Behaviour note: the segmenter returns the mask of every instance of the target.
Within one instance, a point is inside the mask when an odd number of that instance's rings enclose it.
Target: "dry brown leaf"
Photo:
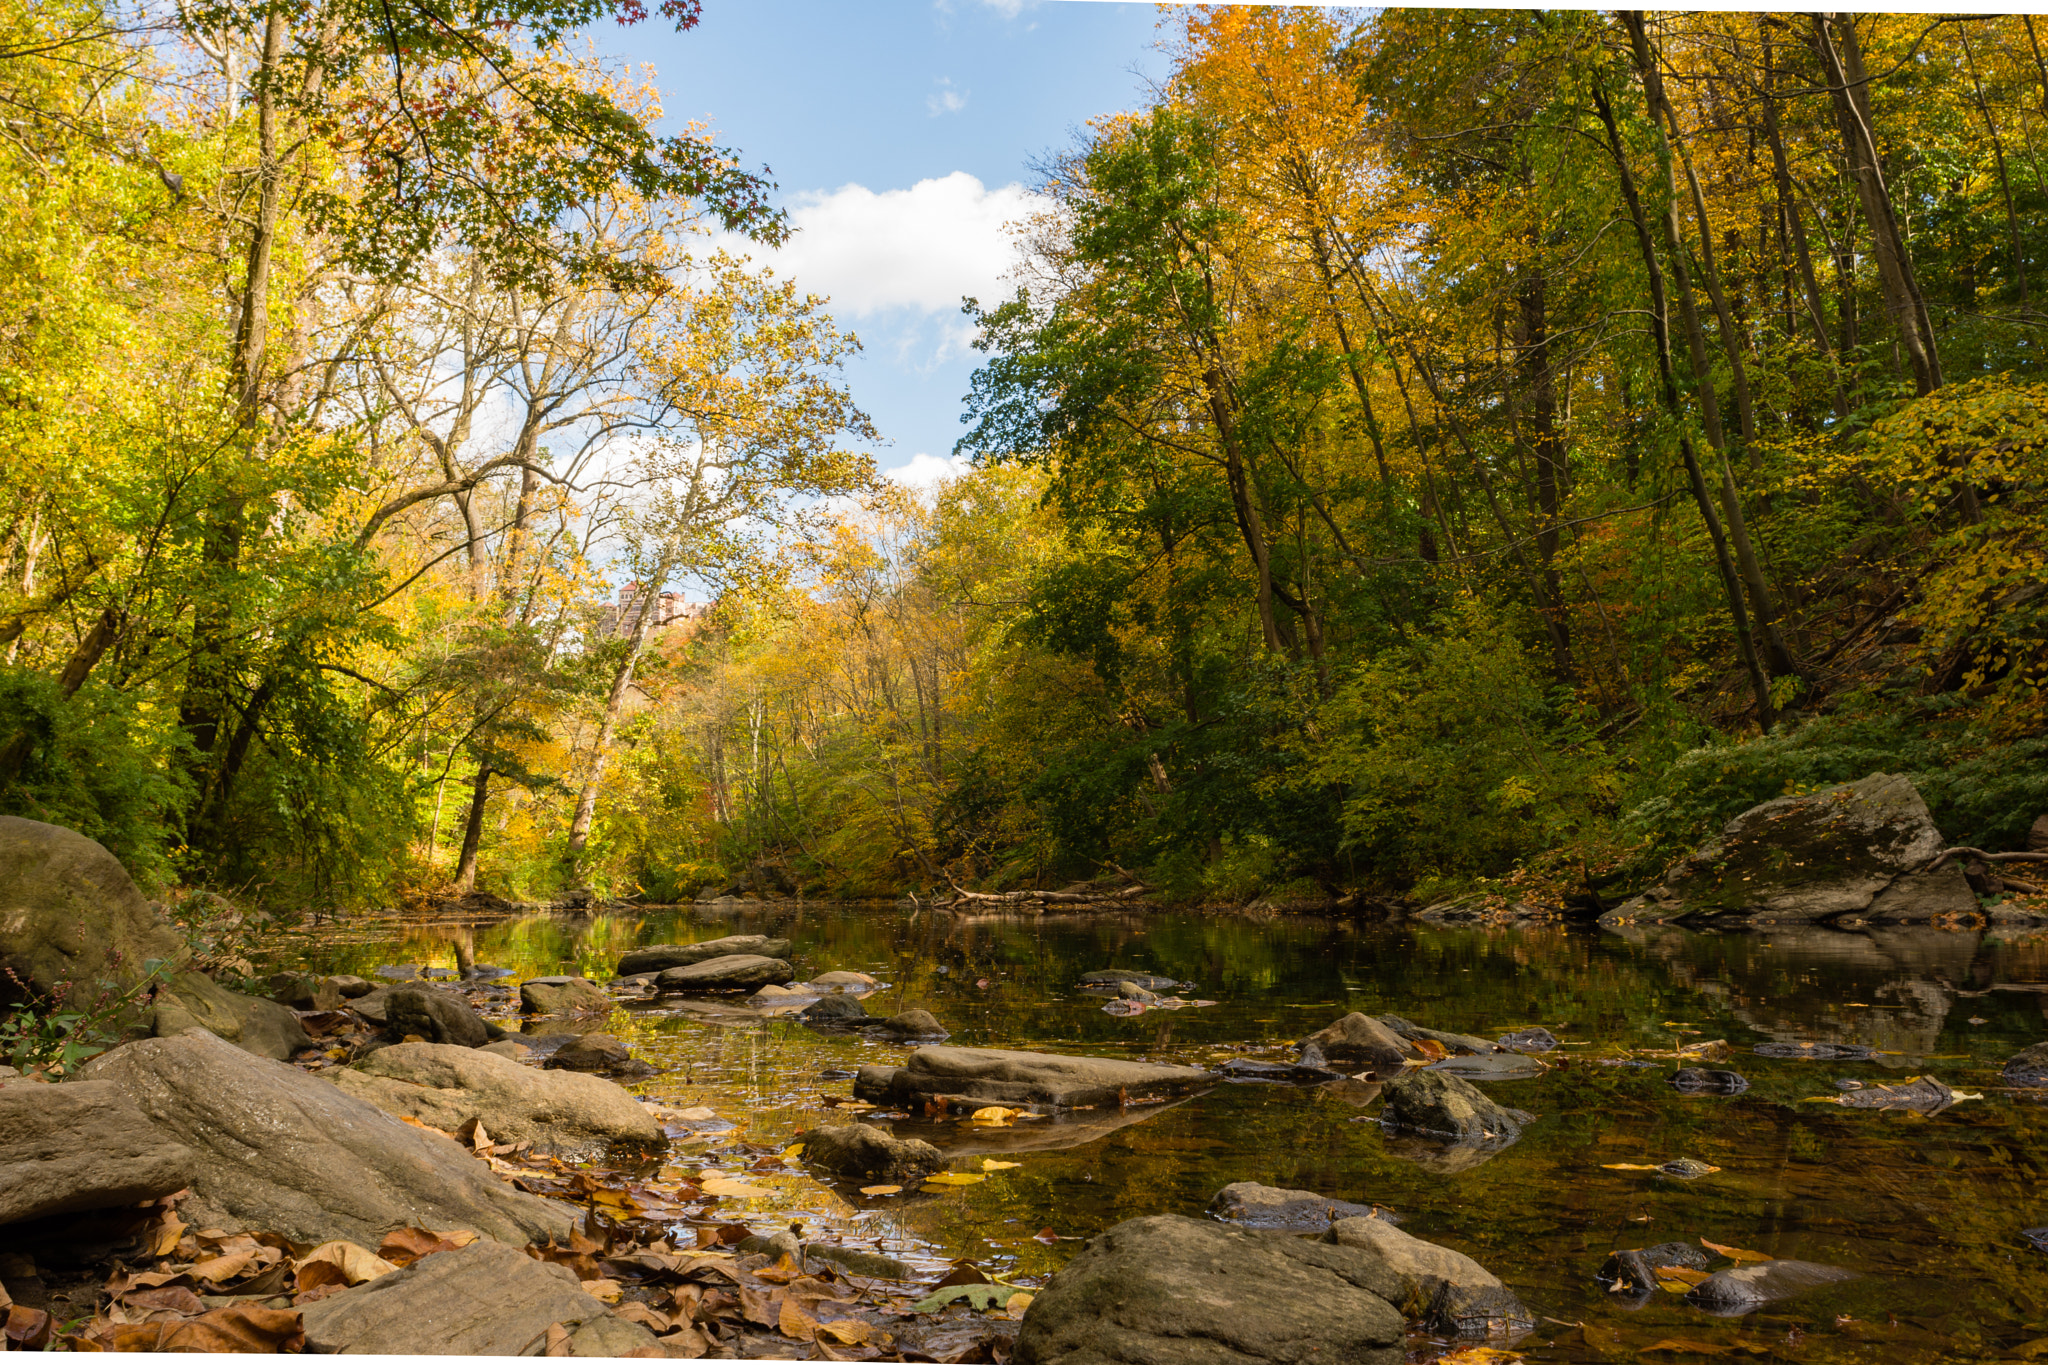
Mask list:
[[[582,1287],[585,1292],[608,1304],[617,1304],[622,1296],[624,1286],[618,1281],[606,1277],[582,1282]]]
[[[569,1333],[562,1324],[557,1323],[549,1326],[545,1334],[545,1347],[542,1354],[548,1357],[567,1357],[573,1354]]]
[[[742,1315],[749,1321],[763,1327],[774,1329],[779,1323],[779,1297],[769,1291],[743,1284],[738,1286]]]
[[[614,1310],[615,1316],[641,1325],[658,1334],[666,1332],[676,1325],[670,1318],[645,1304],[634,1301],[628,1301],[618,1305]]]
[[[166,1210],[162,1222],[146,1234],[145,1255],[156,1258],[168,1256],[173,1252],[188,1226],[174,1213]]]
[[[20,1304],[12,1304],[8,1309],[4,1329],[4,1336],[9,1349],[22,1350],[41,1350],[50,1340],[53,1325],[51,1317],[46,1311]]]
[[[764,1197],[772,1194],[773,1190],[718,1176],[712,1176],[702,1181],[701,1187],[705,1195],[730,1198],[747,1198]]]
[[[881,1196],[898,1194],[902,1192],[902,1185],[885,1184],[866,1187],[862,1187],[859,1192],[866,1196]]]
[[[1035,1298],[1032,1293],[1020,1293],[1011,1296],[1004,1309],[1005,1315],[1014,1320],[1021,1320]]]
[[[784,1298],[780,1306],[776,1326],[782,1334],[798,1341],[809,1342],[815,1340],[818,1324],[793,1298]]]
[[[675,1330],[660,1337],[659,1342],[672,1358],[698,1359],[710,1354],[713,1344],[692,1325],[682,1324]]]
[[[280,1354],[300,1351],[305,1341],[299,1312],[235,1305],[209,1311],[197,1317],[181,1320],[115,1326],[105,1339],[108,1349],[119,1351]]]
[[[344,1240],[334,1240],[322,1244],[293,1263],[302,1274],[309,1265],[325,1262],[334,1264],[340,1268],[347,1284],[352,1286],[395,1272],[400,1266],[352,1242]]]
[[[439,1234],[422,1229],[409,1227],[389,1232],[381,1242],[377,1254],[392,1265],[402,1268],[425,1256],[459,1248],[467,1243],[453,1239],[466,1234]],[[474,1234],[467,1234],[473,1241]]]
[[[836,1344],[854,1346],[870,1344],[883,1334],[873,1325],[859,1319],[842,1319],[816,1323],[815,1334],[818,1339],[831,1341]]]
[[[1518,1353],[1488,1346],[1471,1346],[1437,1358],[1435,1365],[1518,1365],[1526,1359]]]
[[[162,1288],[132,1290],[120,1298],[120,1306],[147,1312],[167,1311],[183,1316],[197,1316],[207,1311],[204,1302],[189,1289],[182,1286],[171,1286]]]
[[[1632,1163],[1609,1163],[1602,1165],[1602,1169],[1633,1171],[1650,1171],[1660,1169],[1655,1165]]]
[[[256,1258],[255,1250],[251,1248],[197,1262],[189,1268],[191,1275],[212,1285],[221,1285],[250,1269]]]

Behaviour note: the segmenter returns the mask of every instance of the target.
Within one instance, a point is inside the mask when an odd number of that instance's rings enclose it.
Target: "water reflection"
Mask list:
[[[1489,1087],[1497,1099],[1540,1116],[1511,1148],[1458,1154],[1380,1130],[1373,1088],[1230,1084],[1170,1106],[1014,1130],[902,1121],[895,1130],[934,1141],[964,1170],[993,1155],[1020,1165],[946,1195],[866,1198],[793,1176],[733,1212],[764,1228],[800,1217],[815,1235],[937,1262],[962,1254],[1022,1275],[1050,1273],[1077,1245],[1033,1240],[1042,1229],[1080,1237],[1127,1217],[1170,1210],[1198,1216],[1224,1183],[1255,1180],[1398,1210],[1407,1230],[1474,1255],[1552,1322],[1520,1348],[1540,1360],[1628,1359],[1665,1337],[1730,1345],[1736,1333],[1796,1360],[1928,1360],[1994,1354],[2040,1336],[2048,1317],[2048,1260],[2017,1235],[2048,1220],[2038,1195],[2048,1111],[1998,1086],[2003,1059],[2048,1033],[2048,937],[2038,933],[1778,926],[1759,934],[1470,928],[1178,915],[909,915],[868,907],[790,905],[521,919],[469,926],[468,953],[526,976],[576,974],[603,979],[627,947],[751,932],[790,938],[800,977],[840,968],[878,976],[890,1010],[929,1009],[964,1046],[1030,1047],[1213,1066],[1236,1057],[1285,1060],[1284,1047],[1353,1009],[1482,1037],[1540,1025],[1564,1040],[1544,1075]],[[863,1035],[826,1034],[717,999],[616,1010],[607,1026],[665,1072],[633,1088],[681,1107],[707,1105],[734,1126],[678,1146],[672,1164],[742,1163],[840,1115],[825,1102],[851,1093],[844,1075],[866,1062],[901,1063],[909,1048]],[[1611,1250],[1699,1239],[1848,1268],[1863,1277],[1723,1323],[1665,1293],[1629,1310],[1592,1278]],[[365,923],[278,944],[278,962],[365,975],[381,964],[457,967],[464,926]],[[1596,1056],[1723,1038],[1751,1088],[1741,1095],[1683,1095],[1666,1083],[1678,1061],[1642,1068],[1594,1065]],[[1812,1104],[1843,1079],[1894,1080],[1923,1073],[1986,1097],[1932,1117]],[[1077,985],[1083,972],[1112,966],[1190,981],[1214,1007],[1116,1017]],[[1778,1060],[1749,1054],[1764,1041],[1860,1043],[1880,1051],[1877,1063]],[[1696,1182],[1606,1167],[1683,1157],[1723,1168]]]

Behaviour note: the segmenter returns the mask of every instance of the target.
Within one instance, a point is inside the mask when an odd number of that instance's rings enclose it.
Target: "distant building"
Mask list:
[[[655,616],[650,628],[653,632],[680,626],[686,635],[695,633],[708,621],[713,604],[688,601],[681,592],[661,592],[654,604]],[[599,616],[599,631],[602,636],[628,639],[638,627],[641,604],[641,586],[636,581],[620,586],[615,604],[604,607]]]

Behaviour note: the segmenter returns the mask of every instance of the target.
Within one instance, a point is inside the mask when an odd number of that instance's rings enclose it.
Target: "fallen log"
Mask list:
[[[982,903],[1004,903],[1013,904],[1031,902],[1063,904],[1103,904],[1132,899],[1148,893],[1151,889],[1141,883],[1112,892],[1082,893],[1028,890],[1002,893],[986,893],[969,891],[953,883],[957,903],[963,901]]]

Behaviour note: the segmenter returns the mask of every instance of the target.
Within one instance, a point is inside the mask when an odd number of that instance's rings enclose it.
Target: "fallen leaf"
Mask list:
[[[781,1303],[776,1327],[782,1334],[798,1341],[809,1342],[815,1339],[818,1323],[794,1300],[786,1297]]]
[[[146,1256],[157,1258],[168,1256],[174,1250],[187,1227],[173,1212],[166,1211],[160,1224],[147,1234]]]
[[[885,1184],[865,1187],[861,1188],[859,1192],[863,1195],[870,1196],[894,1195],[902,1192],[902,1185]]]
[[[952,1172],[939,1172],[925,1178],[926,1187],[934,1185],[942,1186],[963,1186],[981,1182],[986,1179],[986,1175],[982,1173]]]
[[[616,1317],[643,1325],[656,1334],[667,1332],[675,1325],[670,1318],[644,1304],[634,1301],[627,1301],[618,1305],[613,1311]]]
[[[686,1122],[702,1122],[717,1121],[718,1115],[708,1107],[699,1106],[680,1110],[666,1110],[658,1111],[658,1116]]]
[[[774,1193],[769,1189],[722,1177],[713,1176],[702,1181],[701,1187],[705,1195],[730,1198],[747,1198],[764,1197]]]
[[[825,1338],[842,1345],[867,1345],[882,1335],[876,1327],[869,1323],[856,1319],[841,1319],[827,1322],[818,1322],[815,1326],[815,1337]]]
[[[1518,1353],[1486,1346],[1472,1346],[1438,1357],[1433,1365],[1521,1365],[1525,1358]]]
[[[378,1255],[390,1263],[402,1268],[425,1256],[459,1248],[468,1242],[455,1240],[460,1234],[440,1234],[417,1228],[407,1227],[386,1234],[378,1249]]]
[[[159,1288],[133,1290],[119,1297],[122,1306],[150,1311],[168,1311],[187,1316],[196,1316],[207,1311],[204,1302],[189,1289],[182,1286],[169,1286]]]
[[[712,1347],[710,1340],[690,1323],[678,1324],[675,1330],[660,1337],[659,1343],[671,1358],[699,1359],[711,1353]]]
[[[1647,1171],[1660,1169],[1658,1166],[1633,1163],[1612,1163],[1603,1165],[1602,1169],[1634,1171]]]
[[[986,1311],[993,1307],[1003,1307],[1015,1296],[1032,1292],[1017,1287],[991,1284],[960,1284],[938,1290],[930,1295],[909,1305],[911,1311],[921,1313],[936,1312],[953,1302],[964,1302],[978,1311]]]
[[[1001,1170],[1018,1168],[1020,1163],[998,1160],[991,1158],[984,1158],[982,1169],[985,1173]]]
[[[952,1270],[933,1287],[937,1289],[944,1289],[959,1285],[980,1284],[991,1283],[989,1277],[970,1261],[959,1261],[954,1263]]]
[[[1034,1235],[1033,1240],[1048,1244],[1056,1243],[1059,1239],[1058,1235],[1052,1228],[1048,1227],[1042,1229]]]
[[[799,1158],[805,1150],[805,1144],[798,1142],[784,1149],[779,1155],[786,1160],[793,1160]]]
[[[1660,1288],[1673,1292],[1684,1293],[1709,1277],[1709,1272],[1686,1267],[1662,1266],[1654,1269]]]
[[[620,1282],[607,1278],[583,1281],[580,1285],[585,1292],[607,1304],[618,1304],[622,1295],[624,1286]]]
[[[1034,1300],[1034,1294],[1027,1292],[1013,1295],[1005,1308],[1005,1315],[1014,1320],[1021,1320],[1031,1304]]]
[[[567,1357],[573,1354],[569,1334],[563,1325],[558,1323],[549,1325],[545,1333],[545,1348],[541,1354],[548,1357]]]
[[[48,1343],[52,1333],[52,1319],[47,1311],[13,1303],[8,1309],[4,1329],[4,1337],[10,1348],[18,1350],[41,1350]]]
[[[1706,1249],[1726,1258],[1739,1262],[1751,1261],[1762,1262],[1773,1260],[1774,1257],[1758,1252],[1722,1245],[1701,1237],[1700,1244]]]
[[[197,1262],[191,1266],[190,1273],[197,1278],[213,1285],[220,1285],[246,1271],[255,1259],[255,1251],[243,1250],[224,1256],[220,1256]]]
[[[354,1243],[344,1240],[334,1240],[322,1244],[293,1263],[302,1276],[308,1265],[329,1261],[339,1267],[347,1284],[351,1286],[394,1272],[401,1267]]]
[[[234,1305],[218,1308],[191,1319],[116,1326],[105,1340],[113,1351],[280,1354],[301,1351],[305,1341],[299,1312]]]
[[[1024,1111],[998,1106],[988,1106],[975,1111],[968,1116],[971,1123],[992,1126],[1001,1126],[1014,1121]]]

